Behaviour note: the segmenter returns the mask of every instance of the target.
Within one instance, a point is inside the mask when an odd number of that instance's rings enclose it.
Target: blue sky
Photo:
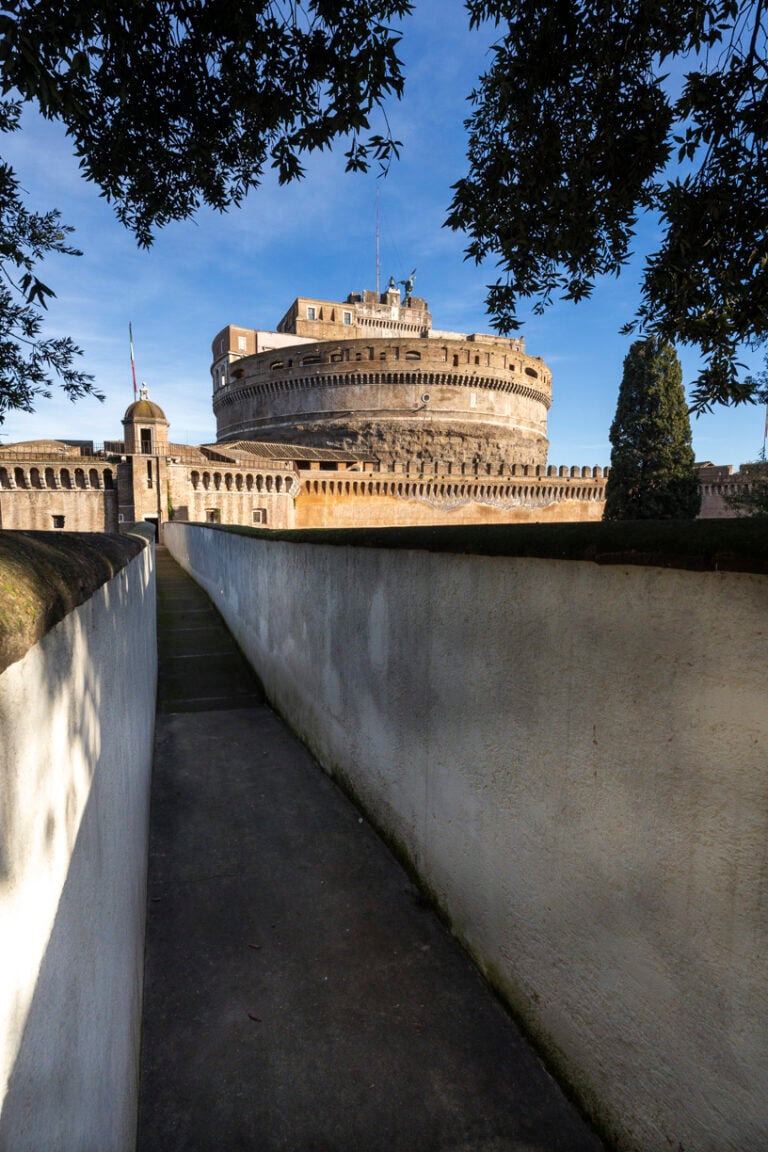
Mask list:
[[[386,178],[344,174],[343,148],[310,158],[304,182],[281,190],[271,178],[240,208],[222,216],[202,210],[195,220],[166,227],[148,252],[140,250],[93,185],[83,182],[62,128],[25,113],[23,130],[4,140],[4,152],[39,211],[60,208],[64,222],[76,226],[72,242],[85,252],[81,258],[54,257],[44,266],[43,277],[58,293],[49,310],[48,333],[72,335],[84,351],[83,365],[106,395],[104,404],[90,398],[72,404],[61,394],[40,401],[34,415],[9,414],[0,429],[3,443],[46,436],[109,439],[122,437],[121,416],[133,398],[128,338],[129,320],[133,325],[137,374],[167,413],[173,441],[194,443],[215,440],[209,369],[211,339],[226,323],[272,329],[297,294],[336,299],[375,284],[376,190],[380,193],[382,286],[391,274],[399,281],[416,267],[415,293],[428,299],[435,327],[467,332],[491,330],[484,306],[485,285],[495,279],[495,269],[464,262],[464,238],[441,227],[451,199],[450,185],[465,173],[464,119],[468,113],[467,95],[487,62],[492,26],[470,34],[460,0],[418,0],[401,46],[407,80],[404,100],[388,105],[389,121],[404,150]],[[553,371],[553,404],[549,418],[550,464],[608,464],[610,456],[609,432],[629,338],[618,335],[621,325],[632,317],[637,301],[637,270],[654,240],[652,226],[639,230],[636,263],[619,278],[599,284],[590,302],[554,305],[541,318],[521,310],[528,353],[542,357]],[[696,459],[736,464],[756,457],[762,445],[764,411],[751,406],[719,411],[692,421]],[[681,355],[686,382],[696,374],[696,356]],[[753,371],[762,368],[762,353],[743,357]]]

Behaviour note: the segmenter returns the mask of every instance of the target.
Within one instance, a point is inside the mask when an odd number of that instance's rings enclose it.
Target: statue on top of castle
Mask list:
[[[393,291],[397,289],[397,285],[393,276],[390,276],[387,288],[387,291]]]
[[[405,288],[405,300],[407,301],[411,299],[413,293],[413,289],[416,271],[415,267],[407,279],[400,282]]]

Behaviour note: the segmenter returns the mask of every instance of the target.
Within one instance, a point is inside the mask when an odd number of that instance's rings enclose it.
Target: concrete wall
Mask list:
[[[765,698],[768,576],[741,572],[691,571],[614,564],[294,543],[171,524],[166,532],[169,548],[211,594],[262,678],[271,698],[330,771],[344,781],[413,864],[486,974],[508,999],[554,1067],[617,1146],[647,1152],[763,1152],[768,1145],[768,800],[768,711]]]
[[[129,1152],[135,1141],[145,907],[149,780],[152,758],[157,659],[156,650],[153,548],[145,548],[0,674],[0,806],[2,813],[0,872],[0,1148],[4,1152]]]

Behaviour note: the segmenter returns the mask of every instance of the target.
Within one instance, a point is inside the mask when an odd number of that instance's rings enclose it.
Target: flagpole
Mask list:
[[[375,277],[375,287],[377,302],[380,294],[380,190],[377,185],[376,192],[376,211],[375,234],[375,254],[376,258]]]
[[[132,330],[132,325],[129,321],[129,335],[130,351],[133,385],[134,399],[136,399],[138,394],[137,389],[137,381],[136,376],[134,352]]]

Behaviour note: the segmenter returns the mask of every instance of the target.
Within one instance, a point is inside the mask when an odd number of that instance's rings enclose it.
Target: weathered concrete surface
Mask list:
[[[29,591],[29,603],[60,607],[89,588],[91,593],[0,675],[0,1121],[1,1152],[131,1152],[135,1144],[146,888],[147,833],[157,665],[153,552],[147,546],[109,580],[103,570],[134,549],[133,542],[120,540],[101,558],[101,542],[57,539],[37,550],[13,548],[13,564],[31,554],[33,575],[20,588]],[[11,542],[0,532],[0,545]]]
[[[616,1145],[651,1152],[681,1147],[699,1152],[764,1152],[768,1145],[768,923],[768,843],[767,578],[750,571],[716,570],[764,564],[768,534],[758,525],[724,522],[714,525],[564,525],[561,530],[466,530],[463,551],[486,547],[487,555],[462,555],[462,532],[444,529],[311,534],[258,539],[230,532],[171,525],[170,544],[211,591],[275,704],[330,772],[338,776],[413,866],[451,920],[452,926]],[[503,542],[584,557],[590,539],[597,562],[502,555]],[[652,565],[665,562],[711,569],[700,572]]]
[[[141,540],[134,536],[93,533],[28,532],[2,531],[0,535],[0,672],[17,660],[71,610],[89,598],[96,589],[109,580],[142,549]]]
[[[468,961],[369,826],[258,696],[258,686],[235,673],[230,711],[219,694],[228,674],[221,656],[211,676],[195,653],[222,653],[226,644],[213,614],[192,582],[174,577],[167,592],[168,566],[160,560],[161,669],[186,658],[195,672],[178,707],[161,684],[153,794],[139,1152],[209,1152],[212,1148],[289,1152],[596,1152],[600,1148]]]

